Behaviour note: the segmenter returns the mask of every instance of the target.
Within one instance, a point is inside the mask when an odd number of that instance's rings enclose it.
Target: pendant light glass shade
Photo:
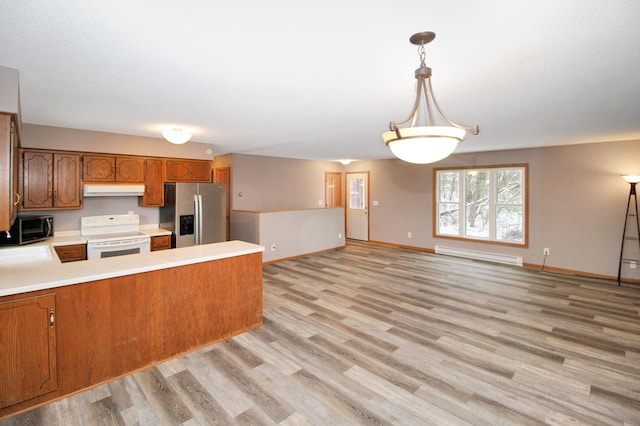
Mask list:
[[[421,65],[415,72],[415,77],[418,81],[416,97],[413,108],[408,118],[399,123],[391,122],[388,130],[382,136],[385,143],[396,157],[407,162],[419,164],[426,164],[441,160],[449,156],[456,148],[459,142],[463,141],[469,133],[476,135],[480,132],[478,126],[467,127],[458,124],[449,119],[441,110],[433,94],[431,83],[431,69],[425,65],[424,45],[433,40],[436,35],[432,32],[415,33],[410,39],[411,43],[419,46]],[[434,118],[434,112],[438,113],[444,123],[449,125],[437,125]],[[399,127],[408,123],[407,127]]]
[[[466,131],[458,128],[446,126],[424,126],[422,127],[410,127],[386,132],[382,135],[383,139],[394,155],[398,158],[404,161],[419,164],[424,164],[436,162],[449,156],[455,149],[460,141],[462,141],[466,135]]]

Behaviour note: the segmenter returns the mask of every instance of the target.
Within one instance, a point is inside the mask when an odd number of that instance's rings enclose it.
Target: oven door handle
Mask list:
[[[140,239],[127,240],[126,243],[111,244],[110,242],[89,242],[88,245],[94,247],[102,249],[114,249],[118,250],[138,246],[147,242],[150,242],[150,239],[146,238],[138,238]]]

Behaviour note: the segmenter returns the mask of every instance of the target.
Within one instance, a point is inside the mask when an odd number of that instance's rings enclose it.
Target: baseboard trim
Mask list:
[[[346,243],[345,245],[332,248],[315,252],[312,252],[298,255],[294,256],[267,261],[262,263],[263,266],[282,262],[303,257],[315,255],[328,252],[345,249],[344,248],[346,247]]]

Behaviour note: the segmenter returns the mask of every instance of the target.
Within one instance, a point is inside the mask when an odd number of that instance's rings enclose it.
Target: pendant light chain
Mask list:
[[[424,43],[423,43],[418,47],[417,51],[418,50],[420,61],[420,67],[426,67],[426,61],[425,63],[426,58],[426,54],[424,46]]]

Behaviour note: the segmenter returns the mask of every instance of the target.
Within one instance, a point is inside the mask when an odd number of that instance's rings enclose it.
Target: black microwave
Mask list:
[[[53,216],[18,216],[13,225],[9,231],[0,231],[0,245],[21,245],[41,241],[53,236],[54,232],[53,221]]]

